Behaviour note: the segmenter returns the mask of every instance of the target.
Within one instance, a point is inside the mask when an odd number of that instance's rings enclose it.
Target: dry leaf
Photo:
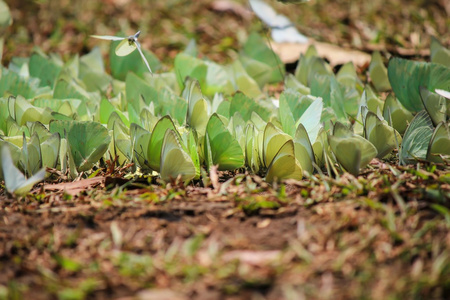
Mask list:
[[[267,218],[257,223],[257,228],[261,228],[259,229],[265,228],[270,225],[271,221],[271,219]]]
[[[258,251],[244,250],[234,250],[236,251],[231,251],[223,255],[222,259],[225,261],[231,261],[236,259],[243,263],[245,263],[256,266],[268,264],[276,260],[280,257],[281,251],[279,250]]]
[[[77,181],[64,183],[54,184],[44,186],[44,190],[49,191],[63,191],[68,194],[74,196],[85,190],[102,185],[100,186],[104,187],[105,177],[95,177],[93,178],[85,179]]]
[[[315,41],[310,38],[309,43],[304,44],[282,43],[277,43],[271,42],[274,52],[278,54],[284,63],[292,63],[298,60],[301,53],[305,53],[310,45],[314,45],[318,52],[319,56],[325,58],[329,61],[331,66],[341,65],[351,61],[357,66],[362,66],[370,62],[371,56],[364,52],[356,50],[347,49],[331,44]]]
[[[217,165],[213,165],[210,169],[210,179],[212,184],[214,188],[214,190],[218,191],[220,188],[219,178],[218,171],[218,167]]]
[[[187,298],[171,290],[167,289],[148,289],[139,292],[136,298],[140,300],[186,300]]]

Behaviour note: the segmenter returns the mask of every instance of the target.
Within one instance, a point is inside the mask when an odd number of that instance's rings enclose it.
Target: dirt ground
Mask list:
[[[116,180],[102,177],[78,181],[76,188],[91,187],[75,196],[74,182],[55,186],[48,183],[36,190],[34,195],[19,200],[2,196],[0,215],[0,296],[7,291],[9,296],[21,295],[25,299],[381,299],[388,297],[407,299],[445,299],[450,295],[449,258],[450,236],[448,224],[431,205],[438,203],[448,205],[450,185],[440,181],[449,174],[438,170],[433,173],[421,170],[429,178],[405,173],[394,182],[373,179],[370,175],[357,178],[347,174],[338,179],[330,179],[321,184],[291,181],[277,187],[271,187],[257,177],[241,175],[205,188],[199,183],[185,187],[179,184],[139,186],[101,188]],[[424,184],[438,189],[428,188],[428,192],[423,189]]]

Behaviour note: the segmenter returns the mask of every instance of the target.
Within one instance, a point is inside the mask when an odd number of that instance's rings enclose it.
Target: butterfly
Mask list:
[[[441,89],[435,89],[435,92],[440,95],[448,99],[450,99],[450,91],[448,91]]]
[[[115,52],[117,56],[126,56],[133,52],[136,48],[139,52],[150,73],[152,74],[151,69],[147,60],[142,52],[140,43],[138,42],[138,38],[140,34],[140,30],[136,34],[126,37],[109,36],[91,35],[91,37],[99,39],[117,41],[121,41],[116,48]]]
[[[271,28],[271,32],[272,38],[275,42],[280,43],[286,42],[291,43],[297,43],[302,44],[308,42],[308,38],[298,32],[293,23],[285,16],[277,13],[270,5],[265,2],[261,0],[250,0],[249,2],[251,7],[254,12],[267,26]]]
[[[42,168],[33,175],[27,179],[22,173],[15,165],[13,162],[11,151],[8,145],[4,145],[1,149],[1,160],[2,166],[3,174],[6,189],[8,192],[17,196],[23,196],[29,192],[35,184],[45,179],[46,168]]]

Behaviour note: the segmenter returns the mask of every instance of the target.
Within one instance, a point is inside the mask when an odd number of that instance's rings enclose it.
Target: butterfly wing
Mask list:
[[[133,52],[136,48],[135,40],[134,42],[131,38],[131,40],[127,38],[128,39],[123,39],[118,45],[115,50],[115,54],[118,56],[126,56]]]
[[[118,41],[126,39],[127,38],[122,37],[112,36],[105,36],[95,35],[91,35],[91,37],[99,39],[106,40]]]
[[[259,0],[250,0],[249,2],[252,9],[257,16],[268,26],[272,28],[275,27],[283,27],[287,25],[290,23],[288,19],[287,18],[283,20],[278,18],[278,14],[276,12],[271,6],[264,2]],[[282,23],[279,22],[281,21],[286,22],[284,21],[288,21],[288,24]]]
[[[30,191],[33,185],[43,180],[45,176],[45,168],[41,169],[37,172],[31,177],[27,179],[13,163],[13,161],[10,150],[8,146],[3,146],[1,150],[1,155],[3,171],[5,181],[5,185],[8,192],[16,195],[20,196],[24,195]],[[8,173],[8,176],[4,175]]]
[[[448,99],[450,99],[450,91],[443,90],[441,89],[435,89],[435,92],[440,95]]]

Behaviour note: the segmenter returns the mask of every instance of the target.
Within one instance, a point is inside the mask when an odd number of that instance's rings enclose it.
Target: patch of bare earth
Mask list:
[[[22,295],[24,299],[84,299],[181,299],[347,299],[399,297],[404,299],[417,297],[445,299],[450,293],[450,240],[449,225],[430,205],[444,199],[448,208],[449,185],[441,183],[437,190],[444,198],[433,198],[423,190],[424,184],[435,187],[443,173],[428,173],[428,179],[405,173],[394,190],[390,182],[363,176],[355,178],[349,174],[317,185],[312,181],[292,182],[276,187],[269,186],[256,177],[238,176],[226,182],[216,182],[213,187],[171,185],[132,189],[90,190],[72,197],[63,192],[41,193],[21,199],[1,198],[0,224],[0,290]]]

